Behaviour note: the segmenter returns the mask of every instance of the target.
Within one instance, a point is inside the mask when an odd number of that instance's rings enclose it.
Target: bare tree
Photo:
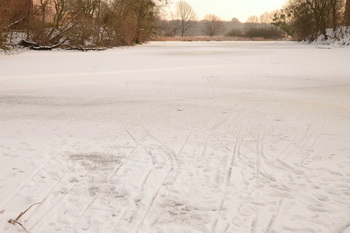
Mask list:
[[[259,23],[259,18],[256,16],[250,16],[246,21],[246,23]]]
[[[179,1],[176,6],[176,10],[174,16],[174,20],[178,20],[179,22],[179,29],[182,37],[186,36],[185,35],[194,25],[196,23],[197,17],[191,5],[184,1]]]
[[[136,43],[141,43],[149,39],[156,34],[159,27],[158,20],[161,8],[167,4],[167,0],[0,0],[0,48],[4,48],[5,43],[9,41],[10,35],[18,30],[22,32],[26,32],[26,39],[19,44],[34,49],[49,50],[60,46],[61,47],[86,50],[98,47],[108,47],[124,45],[132,45]]]
[[[214,36],[219,35],[224,32],[225,29],[223,21],[217,16],[213,14],[208,14],[210,15],[206,15],[204,19],[203,26],[202,30],[204,34],[211,37]]]
[[[341,26],[344,22],[344,17],[343,19],[344,14],[345,0],[328,0],[329,2],[327,12],[328,12],[327,23],[327,27],[332,27],[334,32],[340,24]]]
[[[268,24],[272,23],[273,19],[274,12],[267,12],[263,13],[260,17],[260,23],[263,23]]]
[[[299,39],[305,39],[312,40],[316,39],[319,35],[323,35],[326,40],[328,36],[326,32],[326,28],[333,28],[334,31],[340,24],[342,17],[344,6],[344,0],[290,0],[288,3],[279,13],[275,14],[274,24],[279,26],[283,29],[290,32],[294,36]]]
[[[258,28],[259,26],[259,18],[256,16],[251,16],[246,20],[246,24],[245,24],[247,28],[251,29],[254,28]]]
[[[161,25],[162,31],[163,36],[170,37],[175,37],[181,28],[179,20],[163,20]]]
[[[346,0],[345,11],[344,18],[344,22],[345,26],[350,26],[350,0]]]
[[[32,0],[0,0],[0,49],[7,49],[8,47],[7,45],[11,38],[15,30],[24,30],[27,25],[29,14],[32,4]]]

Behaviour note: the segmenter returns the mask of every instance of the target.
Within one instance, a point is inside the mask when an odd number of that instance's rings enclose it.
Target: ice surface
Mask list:
[[[267,233],[300,232],[314,233],[350,233],[350,54],[348,49],[324,49],[292,42],[153,42],[142,46],[114,49],[101,52],[31,51],[12,56],[0,56],[0,233],[25,232],[19,224],[11,225],[7,221],[15,218],[33,203],[40,202],[18,220],[31,233],[73,232],[106,233],[118,232],[200,233],[226,233],[232,232]]]

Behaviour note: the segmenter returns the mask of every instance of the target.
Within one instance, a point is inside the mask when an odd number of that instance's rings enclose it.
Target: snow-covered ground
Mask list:
[[[31,233],[147,233],[229,233],[281,233],[285,232],[312,233],[350,233],[350,49],[319,49],[314,46],[286,42],[153,42],[146,45],[129,48],[118,48],[101,52],[31,51],[11,56],[0,56],[0,233],[26,232],[19,224],[12,225],[6,221],[14,219],[32,204],[39,202],[17,220]]]
[[[320,35],[315,41],[311,42],[311,43],[319,48],[324,49],[329,49],[340,48],[348,46],[350,46],[350,27],[339,27],[334,33],[333,29],[327,29],[326,32],[328,38],[326,40],[324,36],[325,35]],[[303,43],[307,43],[309,42],[305,42]]]

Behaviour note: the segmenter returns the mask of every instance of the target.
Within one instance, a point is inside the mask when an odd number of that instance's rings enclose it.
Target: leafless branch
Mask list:
[[[15,220],[10,219],[9,221],[8,219],[8,223],[15,225],[16,224],[20,225],[26,232],[30,232],[19,222],[18,221],[22,216],[34,206],[40,204],[40,202],[38,202],[31,205],[31,206],[24,211],[19,214]]]

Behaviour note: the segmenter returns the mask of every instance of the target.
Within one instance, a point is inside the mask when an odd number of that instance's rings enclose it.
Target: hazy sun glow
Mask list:
[[[214,0],[183,0],[190,4],[196,13],[199,20],[203,19],[206,14],[214,14],[220,17],[224,20],[230,20],[233,18],[238,18],[241,22],[245,22],[247,18],[253,15],[259,16],[265,12],[269,12],[281,8],[288,0]],[[170,12],[174,10],[175,4],[181,0],[172,0],[169,9]]]

